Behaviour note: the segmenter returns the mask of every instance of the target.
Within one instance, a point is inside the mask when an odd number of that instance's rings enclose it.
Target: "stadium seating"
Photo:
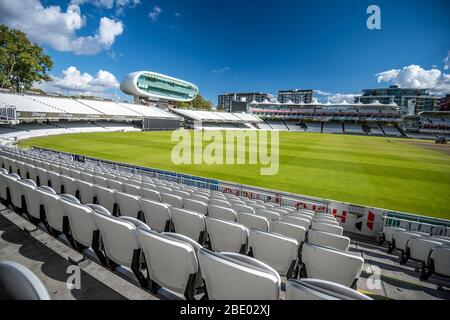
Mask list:
[[[430,253],[435,247],[442,246],[442,242],[431,238],[415,237],[411,237],[408,241],[406,245],[406,251],[402,263],[406,263],[410,259],[424,264],[426,263]]]
[[[372,300],[371,298],[357,291],[342,285],[333,282],[317,279],[303,278],[305,279],[292,279],[286,282],[286,300]]]
[[[399,260],[402,265],[405,261],[405,256],[407,248],[407,244],[409,240],[413,237],[420,237],[425,236],[425,237],[429,236],[428,234],[421,232],[420,232],[398,231],[394,233],[393,238],[393,250],[398,250],[399,252]]]
[[[427,262],[423,272],[421,276],[421,280],[425,280],[429,278],[433,274],[439,277],[446,278],[450,278],[450,247],[446,246],[439,246],[434,248],[433,248],[430,254]]]
[[[248,229],[240,224],[229,221],[206,217],[206,227],[212,250],[220,252],[227,252],[246,253],[247,249],[248,237]]]
[[[50,298],[47,290],[39,278],[30,270],[21,264],[11,261],[0,261],[0,300],[50,300]]]
[[[341,251],[325,247],[314,245],[309,243],[305,243],[302,248],[302,263],[303,265],[300,273],[301,277],[305,277],[326,280],[338,283],[352,288],[356,288],[357,281],[362,271],[364,260],[362,257]]]
[[[242,255],[229,253],[216,253],[203,248],[198,251],[198,258],[200,267],[207,291],[208,298],[212,300],[222,300],[226,299],[243,300],[278,300],[280,295],[281,281],[279,274],[275,270],[263,263],[250,257]]]
[[[141,177],[132,173],[119,172],[108,168],[90,167],[78,162],[58,160],[52,168],[49,160],[22,155],[18,157],[27,165],[20,167],[16,160],[8,160],[8,165],[13,167],[26,177],[33,166],[45,168],[50,185],[62,183],[63,189],[51,191],[49,186],[38,187],[33,183],[12,174],[0,173],[0,183],[9,176],[18,185],[20,205],[47,223],[54,234],[63,233],[74,248],[80,251],[91,247],[102,264],[114,270],[119,267],[131,270],[143,288],[156,288],[160,286],[191,299],[194,293],[201,285],[197,272],[194,288],[180,280],[187,269],[179,271],[180,279],[165,278],[163,263],[158,266],[155,275],[144,277],[145,268],[141,252],[146,250],[138,236],[140,232],[157,236],[161,248],[176,240],[166,240],[167,237],[189,237],[185,239],[176,239],[194,247],[194,254],[201,251],[203,244],[215,251],[218,256],[236,260],[237,265],[251,267],[250,275],[260,263],[272,266],[271,270],[289,278],[295,275],[297,269],[293,266],[298,257],[298,249],[305,240],[309,225],[315,216],[314,212],[298,210],[292,207],[269,204],[259,200],[233,196],[215,191],[202,190],[151,177]],[[220,208],[219,212],[234,212],[232,221],[220,219],[209,210],[215,206]],[[151,196],[160,195],[157,188],[163,191],[178,190],[177,195],[168,193],[160,198],[150,200],[145,196],[144,189],[151,191]],[[224,203],[249,211],[235,212]],[[1,195],[9,193],[9,187],[0,187]],[[221,201],[224,207],[212,205],[212,200]],[[46,181],[41,171],[34,179]],[[249,248],[255,259],[237,253],[247,254]],[[49,215],[49,202],[56,209]],[[68,185],[70,195],[60,193],[67,191],[64,183]],[[252,236],[263,239],[257,242],[252,240]],[[44,205],[43,216],[39,210],[40,205]],[[53,202],[42,198],[50,196]],[[176,234],[164,233],[175,230]],[[92,200],[99,205],[89,204]],[[74,186],[69,186],[73,178]],[[180,262],[180,268],[185,264]],[[75,195],[82,201],[76,200]]]

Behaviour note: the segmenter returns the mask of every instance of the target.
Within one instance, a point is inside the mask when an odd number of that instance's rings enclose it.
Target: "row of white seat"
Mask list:
[[[442,236],[433,236],[428,233],[417,231],[409,231],[403,228],[391,226],[384,226],[380,236],[380,244],[388,243],[388,254],[397,251],[399,254],[399,264],[405,264],[410,260],[421,264],[421,271],[420,280],[426,280],[433,274],[439,277],[450,278],[450,237]]]
[[[83,205],[73,196],[64,194],[59,196],[48,187],[36,187],[30,179],[23,180],[16,174],[7,174],[5,169],[1,170],[0,179],[6,180],[6,188],[1,188],[0,197],[4,200],[11,200],[17,209],[26,209],[29,213],[33,211],[33,205],[40,208],[39,218],[34,217],[34,223],[39,220],[47,225],[49,231],[54,235],[64,234],[71,244],[79,250],[91,247],[104,265],[113,268],[120,265],[131,269],[142,287],[155,292],[162,286],[189,299],[193,299],[195,294],[202,286],[202,278],[205,282],[209,297],[213,299],[235,298],[240,299],[278,299],[281,282],[279,273],[267,264],[247,256],[231,252],[220,254],[208,250],[195,241],[185,235],[168,232],[159,233],[154,231],[145,223],[132,217],[114,217],[103,207],[93,204]],[[312,265],[306,264],[307,269],[311,274],[319,273],[332,262],[336,265],[336,259],[345,258],[336,251],[315,245],[305,244],[303,258]],[[24,202],[14,204],[12,195],[20,192],[16,188],[20,185],[25,188],[23,196]],[[249,283],[244,289],[233,292],[235,285],[244,283],[242,277]],[[222,278],[226,271],[230,274],[236,273],[231,280]],[[332,261],[326,261],[321,251],[328,252],[335,255],[326,257]],[[341,270],[346,275],[349,267],[347,263]],[[265,242],[261,242],[258,250],[264,251]],[[275,276],[278,281],[267,281],[268,273],[271,279]],[[269,234],[251,230],[257,235],[269,235]],[[142,267],[143,263],[148,277],[144,276]],[[267,274],[260,275],[261,268],[265,270]],[[230,258],[236,263],[230,266]],[[249,270],[249,264],[255,267]],[[284,237],[284,241],[292,240]],[[255,274],[259,275],[256,282]],[[202,274],[200,270],[207,270]],[[254,277],[247,277],[250,273]],[[331,270],[324,272],[329,274]]]
[[[212,234],[216,235],[216,239],[220,238],[220,234],[223,233],[223,226],[230,223],[212,218],[206,218],[206,224],[209,225],[209,229],[214,229],[214,228],[218,229]],[[254,234],[254,237],[258,237],[264,239],[265,232],[257,232],[257,230],[252,230],[252,234]],[[224,246],[229,245],[226,243],[228,236],[227,238],[227,233],[224,233],[224,241],[217,241],[217,246],[226,245]],[[276,260],[278,259],[273,259],[275,257],[269,257],[269,259],[272,258],[273,265],[277,265],[278,263],[278,266],[282,265],[286,265],[288,264],[283,264],[283,261],[280,262]],[[172,209],[176,211],[178,210],[184,213],[180,216],[182,216],[186,217],[185,213],[188,211],[181,209],[174,208]],[[258,255],[264,254],[264,250],[258,249],[255,250],[258,251]],[[272,246],[277,242],[273,242],[274,236],[275,235],[269,235],[273,237],[268,239],[272,239]],[[324,248],[320,248],[318,249],[314,247],[310,250],[315,249],[312,251],[314,255],[314,250],[319,250],[319,251]],[[354,279],[345,279],[347,285],[350,280],[354,281]],[[311,273],[313,273],[315,268],[311,268],[310,270],[312,269]],[[310,266],[306,265],[306,269],[308,270]],[[264,246],[260,245],[259,248],[264,248]],[[310,258],[305,260],[310,261]],[[276,252],[276,247],[275,250],[271,250]],[[195,236],[194,239],[198,239]],[[254,247],[258,248],[258,245]],[[331,270],[326,271],[329,273],[330,271]],[[56,212],[59,210],[55,210]],[[267,251],[265,254],[267,255]],[[221,229],[222,226],[222,231]],[[52,228],[55,229],[57,228]],[[267,234],[266,237],[267,239]],[[309,251],[304,251],[307,252]],[[311,261],[313,260],[312,258]],[[361,265],[362,267],[362,262]]]
[[[278,213],[264,210],[251,213],[235,212],[231,209],[212,205],[208,206],[210,216],[206,218],[203,213],[185,210],[169,204],[163,204],[129,195],[122,192],[116,192],[110,190],[117,200],[112,195],[109,202],[98,192],[100,203],[107,207],[114,208],[111,204],[117,201],[120,214],[142,219],[153,229],[159,232],[173,230],[188,236],[202,244],[209,240],[210,246],[214,251],[227,251],[245,253],[249,251],[255,256],[277,267],[280,274],[292,277],[297,260],[297,253],[302,244],[306,239],[310,243],[333,248],[343,251],[347,251],[350,243],[350,238],[341,236],[342,228],[335,225],[335,218],[329,215],[320,214],[316,215],[310,212],[285,214],[280,217]],[[226,221],[227,217],[223,216],[216,219],[221,212],[232,213],[233,217],[238,216],[241,224],[230,221]],[[357,267],[354,276],[350,279],[342,279],[343,283],[351,286],[359,274]],[[20,205],[20,196],[15,196],[12,201],[18,208]],[[38,218],[40,213],[30,208],[30,212],[33,217]],[[48,191],[41,188],[37,190],[43,196]],[[63,218],[59,215],[55,220],[60,225]],[[23,176],[28,170],[25,164],[22,168]],[[71,196],[76,195],[76,188],[71,188]],[[282,246],[282,250],[277,249],[277,245],[290,244],[290,246]],[[26,191],[17,190],[12,193],[18,195]],[[53,212],[59,212],[58,208],[54,208]],[[304,268],[308,269],[306,260]],[[87,194],[92,195],[91,189]],[[332,234],[335,230],[339,234]],[[70,179],[68,185],[72,185]],[[312,230],[308,231],[311,225]],[[142,212],[142,217],[138,214]],[[260,224],[261,220],[265,224]],[[272,234],[268,234],[269,229]]]

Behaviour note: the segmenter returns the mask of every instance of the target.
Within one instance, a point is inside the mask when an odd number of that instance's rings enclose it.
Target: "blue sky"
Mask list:
[[[356,94],[366,87],[387,86],[393,83],[403,85],[435,87],[436,92],[447,92],[450,85],[448,58],[450,47],[450,2],[446,0],[398,0],[394,1],[338,0],[295,1],[235,0],[159,0],[73,0],[69,1],[31,0],[0,0],[0,22],[24,30],[33,40],[42,44],[55,62],[52,72],[60,88],[71,81],[67,68],[73,66],[82,74],[87,73],[85,80],[99,85],[94,91],[114,92],[107,87],[112,81],[102,81],[102,77],[97,75],[99,70],[107,71],[120,81],[127,73],[138,70],[150,70],[174,76],[197,84],[202,94],[216,105],[218,93],[237,91],[261,91],[275,94],[280,89],[300,88],[320,90],[328,95],[317,95],[323,99],[340,94]],[[40,21],[29,21],[19,13],[23,1],[35,5],[33,10],[49,15],[51,6],[60,6],[60,22],[67,25],[60,28],[55,24],[44,24]],[[381,10],[381,30],[369,30],[366,26],[367,6],[377,4]],[[99,32],[102,17],[112,24],[105,25],[105,33]],[[59,35],[69,42],[64,45],[59,44]],[[44,37],[46,29],[53,29],[49,37]],[[114,26],[116,31],[107,36]],[[120,93],[122,99],[130,98]],[[84,17],[81,24],[77,17]],[[380,82],[376,81],[383,71]]]

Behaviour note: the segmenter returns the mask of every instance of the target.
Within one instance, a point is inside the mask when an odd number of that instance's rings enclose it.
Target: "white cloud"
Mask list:
[[[442,72],[438,69],[433,68],[429,70],[424,69],[416,64],[403,67],[402,69],[393,69],[376,74],[378,83],[386,82],[400,86],[400,87],[428,89],[435,94],[442,94],[450,92],[450,75]]]
[[[70,4],[65,12],[58,6],[50,6],[44,7],[40,0],[24,0],[18,1],[4,0],[0,0],[0,22],[9,26],[9,27],[18,29],[26,33],[31,40],[40,44],[47,45],[58,51],[72,52],[81,55],[93,55],[105,49],[109,49],[115,41],[116,37],[123,33],[123,22],[105,17],[101,18],[98,30],[92,36],[77,36],[76,32],[81,29],[86,25],[86,17],[81,14],[80,6],[74,4]]]
[[[95,77],[86,72],[82,73],[74,66],[71,66],[62,71],[62,76],[52,76],[52,81],[46,82],[35,83],[35,87],[36,87],[48,92],[52,92],[62,94],[74,94],[100,96],[102,97],[111,96],[111,93],[108,93],[108,90],[119,88],[119,84],[115,76],[110,72],[103,70],[98,71]]]
[[[177,17],[180,17],[182,15],[178,12],[176,12],[173,14]]]
[[[212,72],[216,74],[225,72],[230,70],[230,68],[228,67],[222,67],[224,68],[216,69],[212,70]]]
[[[328,101],[332,103],[340,103],[344,101],[348,102],[349,103],[353,103],[355,98],[356,97],[360,96],[360,94],[346,93],[333,93],[326,91],[318,90],[314,90],[314,93],[319,96],[322,96],[321,100],[324,102]]]
[[[79,6],[88,3],[95,6],[96,7],[100,8],[109,9],[108,10],[113,8],[116,7],[116,9],[121,11],[122,10],[127,7],[131,7],[132,8],[140,4],[140,0],[73,0],[69,3]]]
[[[158,18],[162,11],[162,9],[160,7],[156,6],[154,6],[153,10],[150,12],[148,16],[155,22],[156,22]]]
[[[448,70],[450,67],[450,51],[448,51],[447,56],[443,59],[444,65],[444,70]]]

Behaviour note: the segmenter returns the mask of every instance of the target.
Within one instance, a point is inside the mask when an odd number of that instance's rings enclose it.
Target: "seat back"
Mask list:
[[[269,231],[269,221],[265,217],[254,214],[245,213],[241,212],[237,212],[237,222],[243,225],[249,229],[254,229],[266,232]]]
[[[277,212],[273,211],[273,209],[269,209],[271,210],[256,210],[256,215],[258,215],[264,217],[269,221],[269,225],[270,225],[272,220],[279,221],[277,220],[281,220],[281,214]]]
[[[263,263],[249,257],[243,256],[241,260],[235,256],[217,253],[202,248],[198,252],[198,259],[207,290],[209,299],[214,300],[278,300],[280,292],[281,280],[276,271]]]
[[[95,185],[94,187],[95,195],[97,199],[98,204],[102,206],[108,210],[109,212],[113,212],[115,204],[116,204],[115,193],[116,191],[113,189],[106,188],[99,185]]]
[[[270,230],[271,232],[280,234],[294,239],[297,240],[300,245],[305,241],[306,234],[307,230],[303,227],[289,223],[273,220],[270,226]]]
[[[139,214],[142,210],[140,202],[140,197],[125,193],[121,192],[115,192],[115,198],[118,205],[119,211],[121,216],[127,216],[135,218],[137,218]]]
[[[313,229],[321,231],[338,235],[342,235],[343,233],[343,227],[329,224],[328,223],[314,222],[313,220],[311,227]]]
[[[235,211],[231,208],[217,206],[213,205],[209,205],[208,208],[208,214],[210,217],[219,219],[232,221],[236,221],[237,216]]]
[[[38,277],[30,270],[24,266],[18,263],[10,261],[0,261],[0,300],[50,300],[50,297],[45,287]]]
[[[413,237],[408,240],[407,246],[409,249],[410,257],[415,260],[426,263],[430,252],[436,247],[442,246],[442,243],[437,240],[433,240],[421,237]]]
[[[242,212],[254,214],[255,212],[255,210],[251,207],[247,205],[238,204],[232,203],[234,204],[231,204],[233,209],[237,212]]]
[[[383,233],[385,241],[390,242],[388,243],[392,242],[394,234],[399,231],[406,231],[406,229],[402,228],[386,226],[384,226],[383,229],[382,233]]]
[[[90,247],[92,246],[93,233],[97,228],[93,219],[92,214],[92,209],[82,204],[78,204],[72,201],[62,198],[61,201],[61,205],[63,209],[65,215],[67,215],[70,225],[71,234],[75,240],[85,246]]]
[[[92,214],[96,227],[99,229],[106,256],[116,263],[131,268],[134,251],[135,250],[140,248],[139,240],[136,233],[136,227],[133,223],[111,216],[106,215],[93,209]]]
[[[160,232],[169,231],[169,227],[171,219],[170,209],[170,205],[140,198],[140,203],[145,221],[151,228],[153,230]]]
[[[256,230],[249,230],[249,250],[251,250],[253,257],[267,264],[276,270],[281,275],[291,277],[298,256],[299,244],[295,239],[276,234],[273,234]]]
[[[94,189],[94,185],[91,183],[83,181],[79,180],[81,181],[78,181],[78,188],[80,200],[83,204],[93,203],[93,198],[95,193]]]
[[[182,234],[200,243],[202,243],[204,239],[206,228],[205,216],[196,212],[184,209],[177,208],[171,207],[170,210],[172,222],[176,233]]]
[[[350,238],[343,236],[336,235],[334,234],[312,229],[308,233],[308,243],[321,246],[328,247],[343,251],[348,251],[350,244]]]
[[[355,290],[334,282],[317,279],[302,278],[304,279],[291,279],[286,282],[286,294],[285,296],[286,300],[372,300],[371,298]]]
[[[182,202],[183,198],[179,196],[167,193],[161,192],[160,190],[161,202],[162,202],[170,205],[177,208],[182,208]]]
[[[155,190],[141,187],[140,191],[141,191],[142,198],[149,200],[151,200],[160,202],[161,201],[161,197],[159,192]]]
[[[60,200],[60,196],[55,193],[50,187],[40,187],[36,189],[36,191],[40,198],[40,203],[43,204],[48,225],[54,229],[60,232],[64,231],[63,230],[63,218],[65,214],[62,208]]]
[[[199,268],[195,250],[189,243],[151,231],[146,231],[139,228],[137,231],[143,252],[144,252],[149,276],[153,281],[164,287],[179,293],[185,294],[187,289],[193,290],[195,278]]]
[[[431,254],[431,259],[433,259],[434,263],[434,271],[438,274],[446,277],[450,277],[450,247],[446,246],[441,246],[443,247],[438,247],[434,248]]]
[[[245,253],[247,248],[248,234],[248,229],[242,225],[229,221],[206,217],[206,227],[207,231],[211,244],[212,250],[220,252],[230,252]]]
[[[312,223],[308,220],[300,217],[296,215],[291,214],[281,215],[281,221],[289,223],[303,227],[307,230],[310,228],[311,224]]]
[[[417,232],[401,231],[397,231],[394,235],[393,239],[395,239],[395,247],[397,250],[406,251],[406,246],[409,240],[413,237],[420,237],[424,236],[422,234]]]
[[[141,194],[140,187],[132,184],[123,184],[123,188],[125,193],[127,193],[131,195],[137,196],[141,196]]]
[[[306,269],[306,274],[308,278],[313,278],[331,281],[350,287],[355,286],[363,268],[364,260],[362,257],[329,248],[306,243],[302,247],[302,261]]]
[[[183,201],[183,206],[185,209],[195,211],[205,215],[207,215],[208,211],[208,205],[205,203],[200,201],[194,200],[188,198],[184,198]]]

